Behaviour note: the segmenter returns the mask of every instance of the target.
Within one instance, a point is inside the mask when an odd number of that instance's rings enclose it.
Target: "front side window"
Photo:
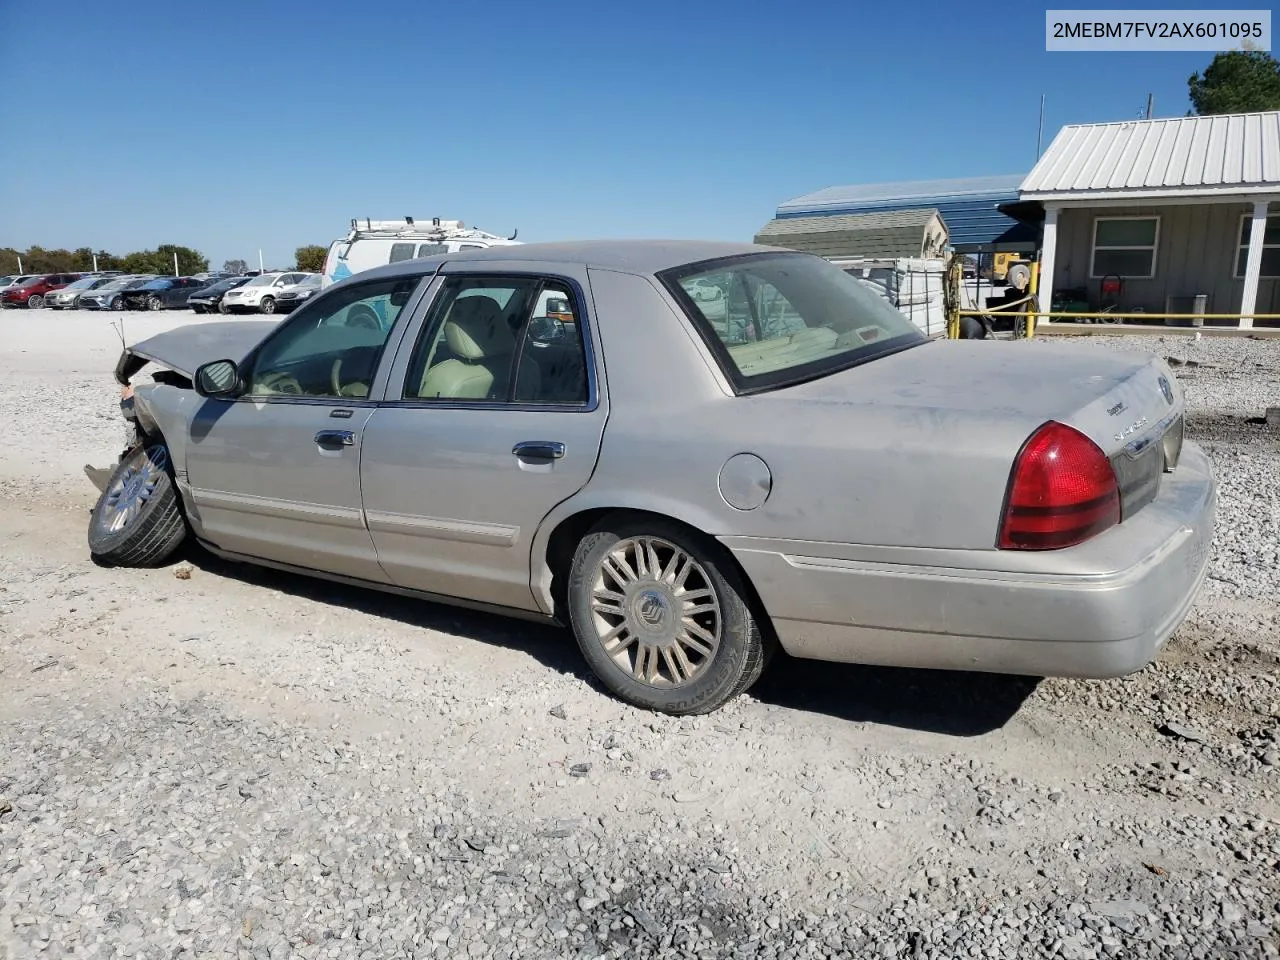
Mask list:
[[[251,362],[251,370],[246,378],[251,396],[294,396],[320,398],[367,398],[381,355],[393,325],[421,279],[413,276],[374,281],[341,289],[302,308],[265,343]]]
[[[1264,233],[1260,278],[1280,278],[1280,215],[1272,215],[1267,218]],[[1240,279],[1244,277],[1247,263],[1247,257],[1252,218],[1246,214],[1241,217],[1241,225],[1235,267],[1235,278]]]
[[[1153,217],[1100,217],[1095,219],[1091,271],[1091,277],[1096,279],[1111,276],[1123,278],[1144,279],[1154,277],[1159,218]]]
[[[677,298],[740,393],[770,388],[819,376],[920,343],[927,339],[905,316],[835,265],[821,258],[802,254],[748,255],[710,264],[695,264],[661,273],[659,278]]]
[[[407,400],[482,401],[545,405],[582,405],[588,401],[588,379],[582,315],[575,295],[563,281],[533,277],[454,277],[445,282],[436,298],[411,360],[402,395]]]

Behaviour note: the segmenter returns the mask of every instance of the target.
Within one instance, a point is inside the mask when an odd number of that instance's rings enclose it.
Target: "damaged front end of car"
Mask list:
[[[227,357],[245,357],[277,325],[272,322],[239,321],[204,323],[176,328],[124,347],[112,372],[120,388],[119,405],[122,417],[131,428],[130,441],[118,458],[117,463],[133,454],[140,444],[158,440],[166,443],[166,433],[185,431],[184,422],[190,411],[186,406],[198,401],[192,383],[193,372],[205,361]],[[101,493],[114,468],[100,468],[85,464],[85,473]],[[133,383],[139,373],[149,366],[155,366],[149,373],[150,382]]]

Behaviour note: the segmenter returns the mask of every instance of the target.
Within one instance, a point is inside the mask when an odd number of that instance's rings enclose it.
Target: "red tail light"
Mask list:
[[[1112,467],[1102,450],[1087,437],[1069,426],[1051,421],[1036,430],[1022,447],[1013,467],[998,543],[1000,549],[1046,550],[1079,544],[1118,523],[1121,516],[1118,484]]]

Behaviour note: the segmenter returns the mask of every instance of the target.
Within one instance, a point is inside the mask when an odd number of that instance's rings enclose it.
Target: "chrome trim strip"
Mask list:
[[[1150,568],[1181,547],[1196,532],[1192,526],[1184,524],[1149,554],[1123,570],[1098,574],[1047,574],[1041,573],[932,567],[884,562],[801,556],[784,554],[779,555],[784,562],[797,569],[840,574],[867,574],[924,579],[956,580],[974,583],[1018,583],[1030,585],[1043,584],[1072,588],[1112,588],[1140,578]]]
[[[382,512],[367,512],[368,529],[372,532],[379,532],[496,546],[513,547],[519,534],[519,527],[470,521]]]
[[[365,525],[362,509],[284,500],[221,491],[192,490],[192,499],[198,508],[224,509],[281,519],[319,523],[354,529],[363,529]]]

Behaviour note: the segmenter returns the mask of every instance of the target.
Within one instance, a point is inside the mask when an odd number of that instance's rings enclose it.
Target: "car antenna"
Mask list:
[[[513,232],[513,234],[507,239],[511,240],[515,240],[518,235],[518,228],[516,228]]]

